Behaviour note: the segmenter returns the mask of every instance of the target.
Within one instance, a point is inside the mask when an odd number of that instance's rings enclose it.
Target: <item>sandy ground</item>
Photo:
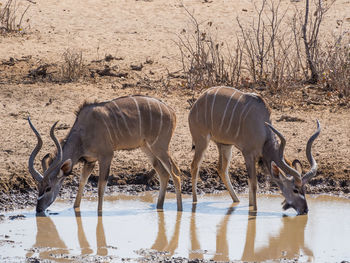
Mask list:
[[[60,121],[57,133],[60,138],[64,137],[75,118],[74,112],[84,100],[94,100],[103,101],[130,94],[144,94],[160,98],[176,110],[178,120],[177,128],[171,144],[171,153],[188,178],[189,165],[193,155],[191,151],[191,141],[187,120],[191,92],[179,88],[183,80],[166,78],[168,72],[175,72],[181,69],[178,48],[174,42],[181,31],[191,25],[181,2],[160,0],[148,1],[58,1],[50,0],[35,2],[28,11],[29,22],[26,26],[26,34],[0,36],[0,120],[0,192],[7,194],[13,190],[26,191],[34,186],[27,169],[27,162],[36,140],[26,120],[29,115],[44,139],[44,146],[38,157],[38,161],[46,152],[52,152],[54,146],[49,138],[49,129],[56,119]],[[272,109],[272,119],[278,129],[285,134],[288,143],[286,153],[291,159],[299,158],[308,169],[305,154],[306,141],[316,128],[315,120],[319,119],[322,126],[322,133],[314,144],[313,150],[319,165],[319,179],[314,185],[323,183],[323,178],[327,178],[328,187],[324,191],[349,195],[350,165],[348,161],[350,155],[350,111],[347,99],[338,99],[338,94],[328,94],[312,86],[281,94],[272,94],[267,91],[258,91],[268,102]],[[243,22],[254,15],[254,6],[252,1],[221,1],[184,1],[185,7],[194,13],[200,22],[214,21],[219,37],[229,41],[235,30],[235,20],[238,15]],[[55,66],[62,61],[62,53],[68,48],[82,51],[86,68],[83,78],[75,83],[58,83],[47,77],[43,79],[35,79],[28,77],[28,72],[46,63],[50,64],[48,76],[54,75]],[[116,152],[112,167],[112,175],[145,173],[151,169],[144,156],[139,150],[129,152]],[[340,19],[345,30],[350,27],[347,11],[350,4],[347,0],[338,0],[325,17],[325,29],[331,32],[337,29]],[[230,173],[237,177],[242,176],[246,178],[243,159],[239,151],[234,150]],[[217,153],[213,143],[206,155],[203,167],[213,169],[217,161]],[[108,65],[118,73],[128,73],[123,77],[105,77],[97,76],[96,72]],[[287,8],[302,7],[303,2],[282,1],[282,7]],[[286,116],[297,117],[297,121],[276,121]],[[129,66],[142,64],[142,71],[131,70]],[[114,59],[108,62],[103,60],[107,54],[111,54]],[[78,173],[81,166],[77,164],[74,174]]]

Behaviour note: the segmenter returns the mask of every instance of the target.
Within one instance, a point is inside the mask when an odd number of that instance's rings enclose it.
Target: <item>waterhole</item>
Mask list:
[[[249,261],[259,261],[283,259],[297,259],[301,262],[338,262],[350,259],[350,199],[325,196],[307,196],[310,211],[308,215],[297,216],[294,210],[281,211],[282,197],[277,195],[258,195],[258,213],[249,212],[247,196],[240,196],[240,204],[232,204],[227,194],[220,194],[200,196],[198,204],[193,206],[190,196],[183,196],[184,212],[177,212],[174,196],[169,194],[166,199],[163,212],[157,211],[154,206],[158,193],[148,192],[137,196],[119,195],[105,198],[103,216],[98,216],[96,211],[97,205],[96,199],[92,198],[83,199],[79,213],[71,208],[72,204],[58,199],[51,207],[46,217],[36,217],[34,208],[7,213],[0,223],[0,261],[22,262],[27,258],[45,259],[60,262],[70,262],[89,257],[120,261],[127,259],[132,261],[156,254],[193,259],[195,258],[220,261],[236,260]]]

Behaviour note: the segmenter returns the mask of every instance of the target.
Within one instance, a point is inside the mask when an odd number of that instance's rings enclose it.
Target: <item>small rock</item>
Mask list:
[[[152,64],[155,62],[151,59],[146,59],[146,62],[144,63],[148,64]]]
[[[117,181],[117,184],[120,185],[126,185],[126,181],[122,179],[121,179]]]
[[[304,122],[306,121],[302,119],[297,117],[294,117],[286,115],[282,115],[278,120],[275,121],[279,122],[283,121],[288,122]]]
[[[141,71],[143,67],[143,66],[142,62],[140,65],[130,65],[130,68],[133,70],[137,71]]]
[[[20,219],[24,219],[25,217],[25,216],[21,214],[19,215],[9,216],[10,221],[11,220]]]

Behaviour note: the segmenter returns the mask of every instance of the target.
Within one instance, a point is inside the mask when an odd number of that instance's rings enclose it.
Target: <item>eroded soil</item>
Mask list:
[[[75,118],[74,111],[85,99],[101,101],[128,94],[146,94],[160,98],[176,110],[178,118],[178,123],[171,145],[171,152],[183,172],[182,181],[182,187],[183,193],[191,193],[189,166],[193,156],[191,140],[188,127],[187,118],[190,106],[187,101],[193,97],[186,91],[179,91],[171,88],[165,92],[161,89],[131,88],[119,89],[108,83],[98,84],[88,82],[61,85],[50,83],[45,83],[10,85],[3,85],[0,94],[2,103],[1,113],[2,125],[0,129],[2,140],[0,153],[2,161],[0,182],[2,210],[6,210],[21,206],[34,205],[36,192],[34,182],[28,173],[27,164],[29,155],[36,143],[36,139],[29,127],[26,118],[30,115],[37,128],[42,134],[44,141],[44,146],[38,157],[37,165],[40,170],[40,160],[47,153],[53,151],[53,143],[47,134],[55,119],[60,121],[57,132],[59,138],[63,138],[73,123]],[[349,187],[350,167],[348,162],[350,143],[348,131],[350,116],[348,107],[336,105],[332,106],[327,105],[330,101],[319,99],[321,105],[304,105],[304,100],[294,101],[286,101],[282,104],[273,103],[280,100],[279,94],[270,94],[266,93],[263,97],[267,97],[272,108],[272,118],[275,125],[287,138],[287,156],[291,159],[297,158],[301,160],[306,171],[309,167],[305,157],[305,151],[306,141],[315,129],[315,119],[319,120],[322,126],[322,133],[313,145],[313,152],[319,165],[318,174],[308,185],[308,193],[328,193],[349,196]],[[151,177],[154,173],[145,155],[140,150],[116,152],[112,165],[107,192],[111,194],[115,191],[128,192],[135,192],[158,189],[159,185],[156,177]],[[201,181],[198,185],[199,191],[209,193],[226,189],[216,173],[216,167],[218,159],[216,147],[212,143],[205,157],[200,175]],[[236,191],[241,192],[247,191],[247,177],[243,159],[241,153],[235,148],[230,170],[231,178]],[[66,180],[61,193],[65,197],[73,199],[77,190],[80,171],[83,165],[79,164],[75,168],[72,175]],[[275,191],[276,187],[270,184],[267,176],[260,173],[258,177],[260,192]],[[98,169],[95,169],[87,186],[87,191],[96,193]],[[317,99],[322,96],[322,91],[315,88],[309,89],[310,95]],[[172,182],[168,188],[173,191]],[[131,78],[130,81],[137,81]]]

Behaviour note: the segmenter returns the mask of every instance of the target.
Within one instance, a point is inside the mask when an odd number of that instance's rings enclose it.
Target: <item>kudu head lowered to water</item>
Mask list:
[[[34,168],[34,161],[36,156],[40,150],[43,143],[41,137],[39,133],[28,118],[28,121],[38,140],[37,144],[30,156],[28,165],[30,173],[36,182],[38,189],[38,196],[36,210],[39,213],[44,211],[53,203],[57,196],[64,180],[67,175],[71,172],[72,166],[72,161],[69,159],[63,162],[62,159],[62,148],[54,133],[54,130],[57,124],[57,122],[52,126],[50,131],[50,135],[55,144],[57,148],[57,156],[47,169],[42,174]]]
[[[303,175],[298,171],[288,164],[286,162],[284,158],[284,150],[286,143],[284,136],[269,123],[265,123],[280,139],[279,154],[278,158],[279,162],[279,166],[273,161],[271,161],[270,171],[272,179],[279,187],[281,190],[285,199],[283,203],[283,209],[294,208],[298,214],[306,214],[308,211],[308,207],[305,196],[305,185],[310,179],[316,175],[317,169],[317,164],[311,153],[311,148],[314,141],[318,136],[321,130],[321,128],[318,119],[317,122],[317,129],[315,133],[310,137],[307,143],[306,150],[306,155],[311,167],[309,171]]]
[[[46,155],[42,160],[43,176],[33,167],[34,160],[42,145],[42,141],[38,132],[29,120],[30,127],[36,135],[38,142],[29,159],[29,170],[38,185],[39,193],[37,208],[38,212],[44,211],[55,199],[66,176],[70,174],[72,167],[80,161],[84,162],[75,201],[74,208],[79,208],[83,194],[84,187],[97,162],[99,167],[98,180],[98,213],[102,212],[104,192],[106,187],[114,152],[118,150],[131,150],[139,148],[146,154],[155,170],[159,176],[160,186],[156,209],[163,209],[164,200],[170,175],[174,183],[178,210],[182,210],[180,170],[169,153],[169,145],[176,126],[176,115],[174,110],[161,101],[151,97],[138,95],[120,97],[109,101],[102,102],[86,103],[81,105],[76,113],[76,118],[63,143],[60,144],[54,134],[55,124],[51,127],[51,137],[55,143],[57,150],[55,158]]]
[[[195,151],[191,167],[193,202],[197,202],[196,186],[200,165],[210,141],[215,142],[219,151],[218,173],[229,192],[233,202],[240,202],[231,183],[229,173],[229,166],[232,156],[232,147],[234,146],[241,151],[244,158],[248,174],[249,204],[253,209],[257,211],[257,202],[256,198],[257,188],[257,181],[256,162],[261,159],[274,180],[281,190],[285,198],[284,209],[292,207],[300,214],[307,213],[308,209],[305,197],[305,183],[316,175],[317,165],[311,153],[311,145],[320,133],[320,126],[317,121],[317,131],[312,135],[307,144],[306,151],[307,158],[311,165],[311,170],[303,176],[285,159],[283,154],[286,141],[282,135],[276,129],[271,126],[271,112],[263,98],[256,94],[246,93],[231,87],[219,86],[208,89],[202,94],[194,104],[189,114],[189,126]],[[275,135],[281,139],[280,144]]]

